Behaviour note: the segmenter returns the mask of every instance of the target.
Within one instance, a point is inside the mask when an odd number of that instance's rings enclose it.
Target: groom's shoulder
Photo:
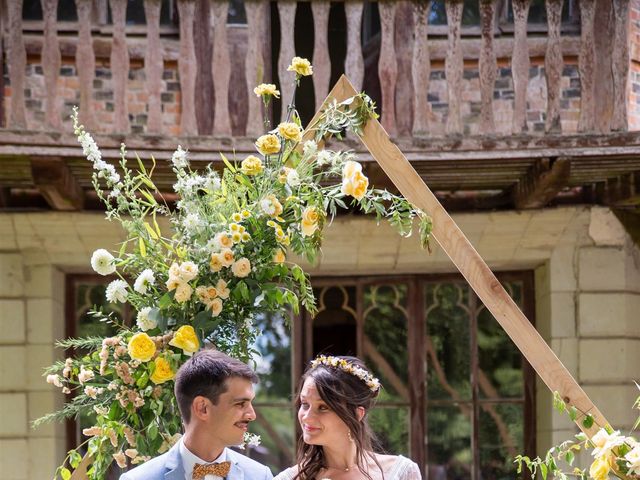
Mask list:
[[[270,470],[267,466],[256,461],[244,455],[233,450],[228,449],[228,459],[236,463],[245,471],[245,479],[248,472],[255,478],[262,478],[271,479],[273,476]]]
[[[170,452],[167,452],[146,462],[121,475],[119,480],[136,480],[157,479],[162,480],[167,470],[166,463]]]

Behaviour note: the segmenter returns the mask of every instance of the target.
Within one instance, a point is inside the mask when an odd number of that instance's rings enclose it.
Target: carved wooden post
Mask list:
[[[262,100],[255,95],[253,90],[257,85],[263,81],[264,65],[262,50],[263,35],[263,21],[264,11],[263,4],[258,0],[248,0],[244,2],[247,19],[247,29],[248,33],[247,46],[247,50],[245,62],[245,72],[248,94],[248,110],[246,130],[246,136],[256,136],[262,134]],[[283,105],[285,101],[283,98]]]
[[[197,68],[196,72],[195,89],[196,95],[194,102],[197,130],[200,135],[211,135],[213,127],[214,115],[214,90],[212,70],[215,66],[213,61],[212,22],[211,0],[196,0],[193,29],[194,47]]]
[[[278,0],[277,5],[279,14],[280,26],[280,48],[278,60],[278,73],[280,82],[281,100],[282,105],[281,116],[282,122],[286,118],[288,105],[291,101],[294,90],[294,73],[286,71],[290,64],[291,60],[295,55],[294,40],[294,33],[296,4],[296,0]]]
[[[213,50],[212,65],[213,80],[215,95],[215,114],[213,128],[214,135],[223,136],[231,136],[231,121],[228,104],[229,90],[229,81],[231,73],[231,67],[227,37],[227,26],[228,4],[228,0],[213,0],[211,15],[211,19],[213,26],[213,40],[214,46]]]
[[[195,113],[195,87],[197,68],[193,32],[195,5],[194,0],[178,0],[178,6],[180,21],[180,54],[178,62],[180,76],[181,96],[181,135],[188,136],[192,136],[197,135],[197,123]]]
[[[75,0],[78,18],[79,29],[76,56],[76,66],[80,84],[80,94],[79,117],[80,122],[89,130],[96,130],[97,125],[95,121],[93,105],[93,82],[95,75],[95,58],[91,33],[91,29],[92,21],[91,17],[92,9],[92,0]]]
[[[494,49],[494,22],[497,0],[481,0],[480,7],[482,42],[479,61],[479,75],[481,95],[481,103],[480,132],[484,134],[495,132],[495,127],[493,107],[493,99],[494,89],[497,73],[497,66],[496,55]]]
[[[614,27],[613,8],[611,0],[596,0],[595,12],[595,16],[598,20],[598,35],[595,35],[594,43],[595,45],[595,79],[594,84],[597,85],[597,95],[595,95],[594,109],[597,114],[594,120],[596,130],[602,133],[606,133],[610,131],[613,112],[613,77],[611,60],[613,55],[614,31]]]
[[[429,130],[430,122],[433,116],[430,105],[428,101],[428,94],[431,66],[428,45],[428,17],[430,9],[430,0],[423,1],[419,0],[414,0],[414,33],[415,37],[413,51],[412,71],[413,83],[413,102],[414,106],[413,125],[412,132],[414,136],[426,135]]]
[[[59,75],[61,62],[61,55],[57,35],[57,12],[58,0],[41,0],[44,23],[44,38],[41,59],[45,83],[46,98],[45,105],[45,120],[47,127],[58,130],[61,126],[60,112],[58,107],[57,84]]]
[[[8,49],[7,58],[11,91],[11,107],[8,124],[10,128],[27,128],[24,91],[25,81],[26,53],[22,31],[22,0],[7,1],[8,13]]]
[[[4,96],[5,88],[4,75],[0,75],[0,127],[5,127],[7,123],[7,120],[5,116],[5,100]],[[0,11],[0,59],[4,59],[4,52],[5,48],[4,41],[5,34],[6,16],[7,15],[6,8],[3,7]]]
[[[595,40],[594,36],[595,0],[581,0],[579,4],[580,8],[581,30],[581,39],[579,59],[579,68],[581,87],[581,103],[579,123],[578,127],[580,132],[593,131],[595,124],[595,92],[594,88],[595,84]]]
[[[448,45],[445,63],[445,71],[447,84],[448,98],[448,115],[446,127],[447,134],[458,134],[462,133],[462,126],[460,110],[461,99],[460,94],[462,88],[463,70],[463,59],[461,45],[461,26],[463,7],[463,2],[460,0],[454,0],[445,3],[448,26]]]
[[[382,112],[381,123],[389,135],[392,136],[396,134],[395,99],[395,93],[397,74],[397,67],[396,54],[394,44],[394,31],[396,6],[395,1],[383,0],[379,2],[379,8],[381,28],[381,43],[378,70],[380,80],[382,99]]]
[[[316,111],[320,108],[329,90],[330,77],[331,73],[331,66],[328,48],[328,25],[330,5],[329,0],[317,0],[311,2],[314,24],[314,39],[313,68],[313,74],[315,105]]]
[[[412,131],[414,110],[413,99],[413,79],[411,74],[412,68],[414,33],[412,1],[396,0],[396,8],[394,34],[394,42],[396,54],[397,76],[395,94],[396,128],[396,134],[400,137],[409,137]]]
[[[513,133],[519,133],[527,130],[526,115],[526,99],[529,76],[530,61],[527,40],[527,21],[529,9],[529,0],[513,0],[512,4],[513,8],[514,22],[515,29],[514,34],[514,47],[512,61],[512,72],[515,98],[514,102],[513,121]]]
[[[114,110],[115,116],[113,128],[115,132],[122,133],[129,133],[129,123],[127,103],[127,83],[130,64],[125,32],[127,0],[110,0],[113,24],[113,36],[110,62],[113,81],[114,95]]]
[[[161,95],[162,85],[163,61],[163,56],[159,33],[161,0],[144,0],[144,6],[147,29],[147,47],[145,57],[145,82],[148,106],[147,133],[161,133],[162,127]]]
[[[345,0],[344,6],[345,10],[347,26],[347,51],[345,61],[345,73],[352,81],[355,88],[361,91],[362,87],[364,74],[364,64],[361,40],[361,28],[363,8],[363,2],[359,0]]]
[[[615,33],[612,58],[613,86],[613,115],[611,125],[611,129],[615,131],[624,131],[628,129],[627,114],[627,89],[629,73],[629,41],[628,37],[629,15],[629,0],[613,0],[613,7],[615,26]]]
[[[545,57],[545,73],[547,85],[547,101],[546,132],[554,131],[558,133],[561,129],[560,116],[561,81],[563,62],[560,39],[561,16],[562,12],[563,0],[546,0],[546,7],[548,23],[548,28],[547,47]]]

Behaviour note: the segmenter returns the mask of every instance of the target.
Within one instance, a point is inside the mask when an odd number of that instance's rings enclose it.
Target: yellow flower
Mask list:
[[[248,259],[243,257],[234,263],[232,267],[232,271],[235,276],[241,278],[247,277],[251,271],[251,265]]]
[[[293,141],[298,143],[302,139],[302,135],[300,127],[296,124],[291,122],[283,122],[278,125],[278,132],[284,139]]]
[[[240,242],[242,238],[242,234],[239,232],[234,232],[231,237],[234,243],[236,243]]]
[[[131,358],[143,362],[147,362],[153,357],[156,352],[156,345],[146,333],[141,332],[132,336],[128,344],[128,352]]]
[[[272,134],[266,134],[258,138],[255,144],[257,149],[262,155],[266,155],[275,154],[279,152],[281,148],[280,141],[276,135]]]
[[[246,175],[256,175],[262,172],[264,169],[262,162],[259,158],[253,155],[250,155],[241,162],[241,171]]]
[[[232,215],[232,220],[237,223],[241,222],[242,221],[242,217],[241,213],[237,213],[237,212]]]
[[[263,83],[254,88],[254,92],[258,97],[267,96],[273,96],[279,99],[280,93],[277,89],[275,84],[265,84]]]
[[[360,163],[353,161],[346,161],[343,167],[342,176],[343,178],[341,192],[345,195],[349,195],[359,200],[363,198],[366,193],[369,182],[367,177],[362,172],[362,166]]]
[[[249,233],[245,232],[241,234],[241,240],[244,242],[249,241],[251,237]]]
[[[241,212],[243,218],[249,218],[251,215],[251,213],[247,210],[246,209]]]
[[[595,480],[605,480],[609,479],[608,474],[610,470],[610,466],[608,462],[605,457],[600,457],[595,460],[591,465],[589,471],[589,476]]]
[[[313,235],[318,228],[318,223],[320,216],[316,208],[312,206],[308,207],[303,211],[301,225],[301,231],[303,236],[309,236]]]
[[[193,293],[193,288],[189,284],[185,283],[181,283],[181,284],[177,286],[175,293],[175,300],[179,303],[184,303],[188,301],[191,297]]]
[[[351,177],[358,172],[362,172],[362,166],[359,162],[353,161],[348,161],[344,163],[343,168],[342,174],[343,178],[347,177]]]
[[[168,361],[161,357],[155,358],[155,368],[153,373],[150,378],[152,382],[156,384],[160,384],[173,379],[175,377],[175,373],[172,369]]]
[[[286,183],[288,174],[292,169],[289,167],[283,166],[280,171],[278,175],[278,179],[279,183],[284,184]]]
[[[294,57],[291,62],[287,69],[289,71],[294,71],[297,75],[306,76],[312,75],[313,72],[311,64],[307,59],[299,57]]]
[[[223,267],[222,259],[221,254],[217,253],[212,253],[211,255],[210,264],[210,268],[211,272],[215,273],[220,271]]]
[[[286,259],[285,253],[281,249],[277,249],[273,257],[273,262],[279,264],[283,263]]]
[[[199,342],[193,327],[189,325],[182,325],[175,333],[173,339],[168,343],[171,345],[182,349],[185,354],[190,356],[199,349]]]

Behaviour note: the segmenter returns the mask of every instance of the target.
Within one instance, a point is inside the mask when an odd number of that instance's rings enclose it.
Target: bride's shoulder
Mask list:
[[[298,467],[299,466],[295,465],[291,467],[290,467],[276,475],[273,480],[291,480],[297,475],[298,471]]]
[[[419,468],[417,464],[408,458],[401,455],[390,455],[376,454],[376,458],[386,475],[390,475],[390,479],[396,477],[410,479],[417,479],[421,478]]]

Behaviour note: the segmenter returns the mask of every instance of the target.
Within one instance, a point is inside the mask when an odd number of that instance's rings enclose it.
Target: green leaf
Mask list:
[[[144,174],[146,174],[146,170],[138,154],[136,152],[136,157],[140,171],[141,172]]]
[[[139,248],[141,256],[144,258],[146,257],[146,248],[145,243],[142,237],[138,237],[139,243]]]
[[[142,389],[147,385],[149,380],[149,376],[147,372],[145,371],[136,382],[137,387],[141,389]]]
[[[151,238],[156,239],[160,238],[159,237],[155,230],[147,223],[145,221],[144,224],[145,228],[151,237]]]
[[[592,415],[590,414],[588,414],[584,419],[582,423],[585,428],[587,428],[587,429],[592,427],[594,423],[594,419]]]
[[[220,153],[221,158],[230,172],[234,173],[236,172],[236,168],[231,164],[224,154]]]
[[[142,189],[138,191],[148,200],[151,205],[149,206],[153,206],[157,204],[157,203],[154,197],[145,189]]]
[[[158,303],[158,305],[160,309],[164,309],[170,306],[172,302],[172,301],[171,297],[169,293],[165,293],[160,299]]]
[[[543,480],[546,480],[548,471],[548,466],[543,463],[540,464],[540,469]]]
[[[557,391],[555,391],[553,395],[553,407],[559,412],[565,412],[566,408],[565,402]]]
[[[150,439],[153,440],[158,436],[158,428],[157,424],[154,422],[152,423],[151,423],[147,429],[147,432]]]
[[[565,461],[570,465],[572,465],[574,461],[575,457],[574,453],[571,450],[567,452],[566,453],[564,457]]]
[[[577,413],[578,413],[577,409],[575,406],[571,406],[571,407],[569,410],[569,416],[572,421],[575,421],[577,417]]]
[[[72,467],[72,468],[76,469],[80,463],[82,459],[82,456],[75,450],[71,450],[69,453],[69,463]]]
[[[69,480],[71,477],[71,472],[66,467],[62,467],[60,470],[60,476],[61,476],[63,480]]]

